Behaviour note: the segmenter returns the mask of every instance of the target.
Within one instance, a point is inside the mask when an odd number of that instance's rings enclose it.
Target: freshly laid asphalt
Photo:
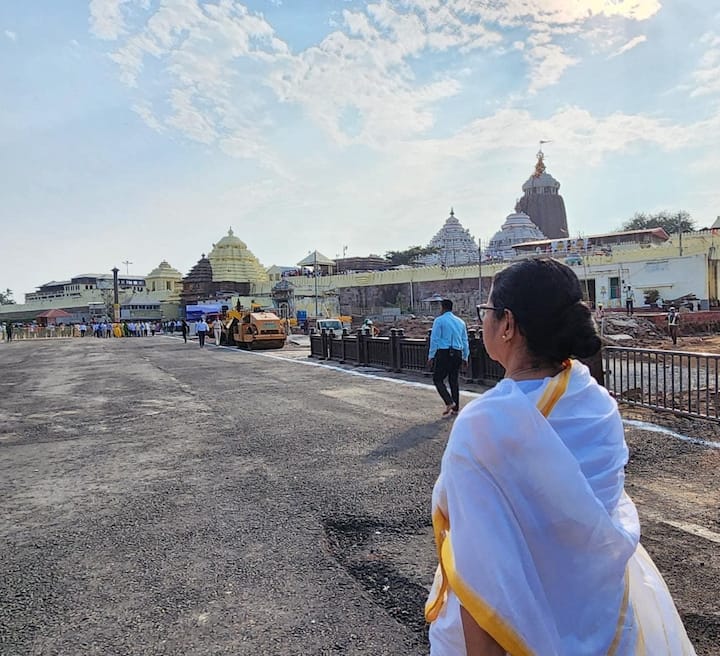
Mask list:
[[[1,656],[299,654],[427,655],[427,632],[421,611],[436,563],[430,520],[430,497],[451,422],[438,417],[444,406],[433,388],[371,375],[382,373],[321,366],[307,358],[308,349],[291,345],[280,351],[259,353],[187,343],[177,338],[85,339],[0,343],[0,652]],[[665,576],[700,656],[715,654],[720,635],[717,587],[720,572],[718,504],[720,500],[720,450],[632,427],[626,431],[632,454],[626,483],[643,520],[643,541]]]
[[[450,424],[438,417],[442,404],[434,391],[302,364],[308,351],[296,354],[298,362],[161,337],[103,340],[89,338],[3,345],[0,351],[0,537],[4,546],[0,555],[0,654],[420,654],[426,652],[421,606],[433,572],[434,550],[429,523],[430,494]],[[356,554],[370,534],[380,546],[379,555]]]

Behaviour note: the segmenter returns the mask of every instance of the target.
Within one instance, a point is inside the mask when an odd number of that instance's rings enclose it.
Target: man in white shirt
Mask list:
[[[678,336],[679,328],[679,314],[674,306],[669,307],[668,317],[667,315],[669,332],[674,345],[676,345]]]
[[[222,323],[220,318],[221,317],[217,316],[213,323],[213,328],[215,340],[215,345],[219,347],[221,343],[222,329]]]

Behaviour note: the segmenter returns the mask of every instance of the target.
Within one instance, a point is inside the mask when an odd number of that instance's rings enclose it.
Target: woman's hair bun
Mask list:
[[[582,358],[589,357],[597,353],[601,346],[601,340],[597,334],[590,309],[581,301],[577,301],[565,309],[561,316],[552,344],[551,350],[555,359],[561,359],[570,355]]]
[[[493,282],[491,302],[494,306],[512,311],[521,332],[526,337],[528,349],[536,356],[555,362],[560,362],[573,355],[581,359],[596,354],[601,345],[589,308],[582,301],[582,287],[574,271],[564,264],[549,258],[533,258],[516,263],[497,273]]]

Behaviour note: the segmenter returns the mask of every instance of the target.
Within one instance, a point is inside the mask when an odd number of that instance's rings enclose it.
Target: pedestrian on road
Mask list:
[[[5,326],[6,338],[6,339],[9,344],[12,340],[13,336],[13,326],[11,322],[6,322]]]
[[[469,346],[466,323],[453,313],[453,302],[448,299],[443,299],[441,303],[442,313],[434,320],[431,333],[428,364],[433,370],[433,382],[446,407],[442,415],[448,416],[459,411],[459,373],[461,366],[466,366],[469,356]],[[445,379],[448,380],[450,391],[446,388]]]
[[[667,316],[669,333],[673,343],[675,346],[677,343],[679,328],[679,314],[674,306],[670,306],[669,311]]]
[[[215,342],[215,346],[220,346],[221,342],[222,330],[222,323],[219,316],[213,321],[213,327]]]
[[[199,345],[201,348],[204,347],[205,341],[206,336],[209,330],[209,327],[204,317],[201,317],[200,321],[196,323],[196,330],[198,337],[199,341]]]
[[[184,343],[187,343],[187,338],[189,330],[189,326],[184,318],[180,324],[180,328],[184,341]],[[171,325],[174,325],[174,322],[171,322]],[[171,334],[172,332],[172,327],[171,329]]]
[[[663,579],[639,541],[640,529],[636,508],[624,490],[624,469],[629,457],[616,401],[593,379],[585,365],[569,358],[593,356],[601,347],[589,309],[583,302],[580,282],[570,267],[546,257],[521,261],[499,272],[494,278],[483,323],[483,339],[488,355],[505,367],[505,378],[465,407],[453,425],[433,493],[432,518],[440,562],[425,609],[432,656],[530,654],[634,654],[668,656],[695,654]]]

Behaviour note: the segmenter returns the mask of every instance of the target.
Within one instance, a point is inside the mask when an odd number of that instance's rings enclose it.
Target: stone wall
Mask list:
[[[431,314],[431,305],[427,302],[423,303],[422,300],[437,295],[452,300],[458,314],[475,317],[478,300],[478,280],[470,278],[412,282],[412,309],[411,300],[410,283],[355,287],[338,288],[340,308],[342,314],[355,315],[382,314],[382,308],[393,307],[417,314]],[[490,278],[483,277],[483,301],[487,301],[491,282]]]

